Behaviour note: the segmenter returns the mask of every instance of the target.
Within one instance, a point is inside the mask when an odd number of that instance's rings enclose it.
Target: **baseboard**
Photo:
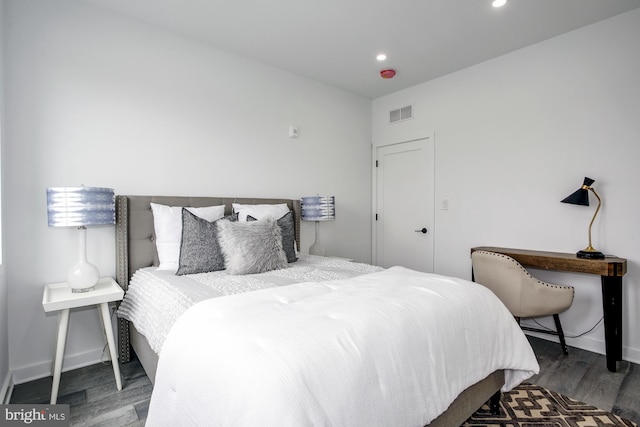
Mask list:
[[[0,390],[0,404],[8,404],[10,400],[13,389],[12,373],[10,370]]]
[[[584,336],[585,337],[571,338],[566,337],[566,342],[568,346],[573,347],[599,354],[604,355],[606,354],[604,339],[600,340]],[[640,365],[640,349],[637,349],[629,347],[625,347],[623,343],[622,354],[623,352],[623,360]],[[532,336],[549,341],[559,342],[558,336],[527,331],[525,333]]]
[[[52,374],[52,361],[45,361],[33,365],[21,367],[13,370],[12,383],[16,385],[53,375]],[[62,372],[84,367],[99,363],[103,360],[103,348],[101,348],[78,354],[65,356],[63,361]]]
[[[640,349],[631,348],[627,347],[625,348],[623,345],[623,360],[631,362],[640,365]]]

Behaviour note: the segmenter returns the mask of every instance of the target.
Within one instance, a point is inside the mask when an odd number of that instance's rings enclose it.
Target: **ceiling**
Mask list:
[[[640,0],[510,0],[503,8],[492,8],[490,0],[271,0],[75,0],[93,4],[211,45],[369,98],[376,98],[418,84],[627,11],[640,7]],[[379,70],[392,67],[398,72],[394,79],[381,79]],[[383,51],[389,58],[380,64],[374,56]]]

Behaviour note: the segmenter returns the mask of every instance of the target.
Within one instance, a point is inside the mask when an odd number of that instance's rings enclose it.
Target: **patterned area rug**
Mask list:
[[[571,399],[558,393],[547,390],[538,386],[524,383],[508,393],[503,394],[500,404],[500,416],[491,415],[487,404],[483,407],[464,423],[462,427],[561,427],[568,426],[572,427],[611,426],[638,427],[635,423],[589,405]]]

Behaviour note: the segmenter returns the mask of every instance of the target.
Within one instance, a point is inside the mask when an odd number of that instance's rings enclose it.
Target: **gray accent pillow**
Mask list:
[[[287,268],[288,264],[286,255],[282,245],[282,232],[275,219],[268,218],[258,221],[242,222],[218,221],[218,240],[224,256],[226,269],[229,274],[254,274],[279,269]]]
[[[176,275],[181,276],[181,275],[201,273],[223,270],[225,266],[223,254],[218,241],[218,229],[216,225],[218,221],[224,221],[235,220],[229,217],[210,222],[195,215],[188,210],[183,208],[182,211],[182,233],[179,262],[179,266]]]
[[[288,263],[297,261],[295,242],[295,226],[293,212],[290,211],[277,220],[277,225],[281,228],[283,248],[286,254]],[[250,215],[247,215],[247,221],[256,221],[257,219]]]

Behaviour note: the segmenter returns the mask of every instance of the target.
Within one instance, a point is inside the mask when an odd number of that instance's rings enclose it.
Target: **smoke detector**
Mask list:
[[[384,69],[380,71],[380,74],[383,79],[389,79],[393,78],[396,74],[396,71],[393,69]]]

